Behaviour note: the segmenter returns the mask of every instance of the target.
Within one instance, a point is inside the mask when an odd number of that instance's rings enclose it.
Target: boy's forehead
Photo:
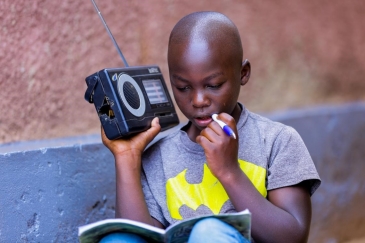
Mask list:
[[[218,72],[224,73],[229,72],[225,69],[230,68],[237,56],[233,57],[232,52],[228,51],[220,45],[217,45],[210,43],[207,41],[199,40],[201,41],[186,41],[186,43],[172,44],[171,47],[170,54],[168,58],[168,62],[170,74],[183,74],[182,77],[190,77],[190,78],[194,77],[199,80]]]
[[[177,23],[173,29],[170,36],[168,50],[168,55],[179,53],[180,54],[186,54],[191,51],[210,52],[213,50],[219,50],[220,54],[224,55],[223,51],[231,54],[235,53],[238,59],[242,59],[243,52],[239,33],[233,22],[224,15],[216,12],[198,12],[186,16]]]
[[[217,27],[213,29],[201,29],[191,28],[188,33],[185,32],[179,39],[178,41],[174,41],[169,43],[169,52],[181,55],[186,55],[191,54],[196,56],[201,55],[209,55],[213,54],[213,49],[216,53],[217,49],[222,54],[229,51],[227,44],[230,45],[235,41],[229,38],[233,35],[221,34],[225,31],[218,31],[224,28],[223,26]],[[225,45],[226,43],[226,48],[221,48]]]
[[[170,47],[170,54],[174,56],[173,60],[179,60],[176,64],[182,65],[184,63],[180,61],[183,60],[187,63],[193,64],[196,63],[202,63],[212,58],[212,56],[217,54],[214,50],[216,49],[205,40],[187,40],[183,43],[175,44],[171,44]]]

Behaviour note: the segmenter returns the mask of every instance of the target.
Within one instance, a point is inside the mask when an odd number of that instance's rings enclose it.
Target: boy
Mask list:
[[[311,217],[311,204],[310,197],[320,184],[320,180],[314,165],[302,140],[295,130],[282,124],[274,122],[248,111],[244,106],[237,102],[240,88],[248,82],[251,68],[248,60],[243,60],[243,52],[240,37],[236,26],[224,15],[214,12],[198,12],[189,15],[180,20],[171,32],[168,49],[168,60],[170,81],[176,103],[184,115],[189,119],[189,123],[180,130],[159,141],[143,153],[146,146],[160,131],[157,117],[153,120],[151,128],[129,139],[110,141],[102,134],[103,143],[108,147],[115,157],[117,186],[116,217],[127,218],[163,228],[179,220],[202,214],[224,213],[249,209],[252,214],[252,237],[257,242],[306,242],[309,232]],[[235,229],[217,222],[209,222],[193,229],[190,241],[219,242],[220,237],[225,242],[245,242],[244,238],[237,235]],[[226,135],[221,128],[211,117],[216,112],[218,117],[232,128],[237,135],[237,139]],[[213,178],[215,183],[208,185],[202,182],[207,178]],[[211,198],[225,199],[222,204]],[[222,189],[212,190],[213,187]]]

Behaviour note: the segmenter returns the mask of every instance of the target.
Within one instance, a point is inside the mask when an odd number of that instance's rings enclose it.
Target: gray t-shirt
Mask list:
[[[184,131],[178,130],[152,145],[143,155],[143,166],[142,185],[149,211],[151,215],[162,223],[165,227],[179,220],[205,214],[218,214],[236,211],[233,206],[219,181],[214,177],[207,166],[203,148],[198,144],[191,141]],[[261,194],[266,198],[268,190],[294,185],[304,181],[308,182],[310,194],[313,194],[320,184],[320,179],[306,146],[299,135],[293,128],[270,120],[249,111],[242,106],[242,112],[237,124],[239,143],[239,150],[238,155],[240,166]]]

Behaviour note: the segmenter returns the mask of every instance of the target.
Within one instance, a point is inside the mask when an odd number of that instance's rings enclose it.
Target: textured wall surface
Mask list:
[[[0,147],[0,173],[1,177],[0,196],[0,242],[77,242],[77,227],[89,223],[114,216],[115,187],[113,158],[110,153],[100,142],[99,134],[72,138],[18,143]],[[268,117],[292,126],[300,133],[312,156],[323,183],[312,197],[313,212],[311,233],[309,242],[318,243],[364,242],[354,240],[365,237],[365,211],[362,206],[365,199],[365,160],[365,103],[354,103],[349,105],[292,111],[267,115]]]
[[[101,219],[114,217],[115,191],[113,158],[109,151],[99,141],[95,143],[96,139],[91,139],[95,142],[88,145],[90,136],[81,143],[73,145],[74,139],[69,139],[67,146],[50,141],[55,148],[32,149],[24,152],[2,153],[0,157],[0,172],[1,176],[0,199],[0,242],[77,242],[77,227]],[[23,144],[21,150],[28,146]],[[18,149],[14,145],[12,149]]]
[[[301,1],[282,0],[272,1],[242,1],[234,0],[212,1],[178,1],[172,0],[150,1],[137,1],[99,0],[98,5],[130,65],[145,65],[156,64],[160,66],[168,83],[168,72],[166,60],[167,43],[170,30],[179,19],[190,12],[202,10],[215,10],[224,13],[236,23],[242,36],[246,57],[251,61],[252,67],[251,81],[242,89],[240,101],[245,103],[252,111],[269,111],[327,103],[338,103],[346,101],[365,100],[364,94],[365,84],[365,33],[362,29],[365,25],[365,2],[357,0],[341,1],[337,0]],[[99,19],[90,1],[1,0],[0,5],[0,67],[0,105],[2,113],[0,117],[0,143],[34,139],[41,139],[95,133],[99,131],[99,122],[93,107],[82,98],[86,88],[84,78],[92,73],[107,67],[122,67],[123,65],[113,45]]]

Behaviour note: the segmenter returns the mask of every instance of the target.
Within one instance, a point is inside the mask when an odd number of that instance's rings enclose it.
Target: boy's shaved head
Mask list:
[[[210,46],[213,45],[218,45],[225,49],[226,53],[231,55],[234,59],[234,63],[240,65],[242,64],[243,52],[240,36],[237,28],[233,22],[229,18],[222,14],[217,12],[195,12],[184,17],[177,23],[170,34],[169,43],[169,50],[173,44],[189,44],[198,42],[205,43]]]
[[[237,120],[239,119],[241,112],[241,107],[237,104],[241,86],[245,85],[249,79],[250,73],[250,65],[247,59],[243,62],[243,51],[240,36],[237,28],[231,20],[223,14],[215,12],[197,12],[188,15],[180,20],[173,29],[170,36],[168,48],[168,61],[170,81],[175,100],[182,113],[188,118],[192,125],[187,128],[188,137],[193,141],[200,133],[211,121],[212,114],[227,113]]]

